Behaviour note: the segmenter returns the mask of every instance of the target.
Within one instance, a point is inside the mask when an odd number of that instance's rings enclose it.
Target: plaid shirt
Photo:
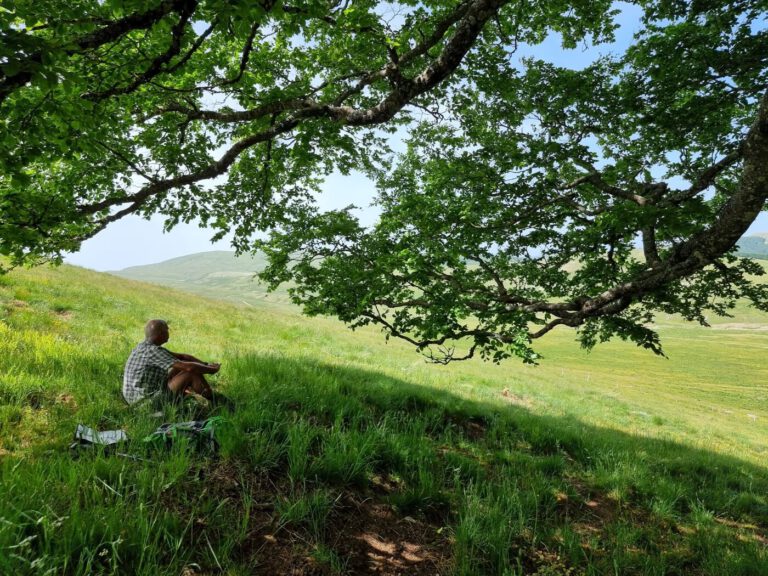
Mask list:
[[[122,392],[127,403],[132,404],[147,396],[153,395],[163,390],[167,383],[168,373],[173,364],[179,360],[167,350],[146,340],[137,345],[130,355],[125,366],[124,372]]]

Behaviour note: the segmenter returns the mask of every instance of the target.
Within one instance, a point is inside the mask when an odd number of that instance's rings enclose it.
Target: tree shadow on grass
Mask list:
[[[467,534],[472,498],[484,501],[479,507],[498,505],[513,490],[530,520],[521,522],[536,533],[519,529],[511,540],[511,548],[530,548],[521,569],[527,574],[542,569],[535,559],[540,554],[549,568],[570,565],[609,568],[617,563],[625,573],[704,573],[757,574],[768,569],[768,473],[765,469],[739,459],[668,440],[648,438],[587,424],[572,416],[540,416],[514,397],[508,406],[468,400],[452,393],[410,383],[375,371],[320,363],[310,359],[248,355],[229,360],[227,373],[233,381],[227,388],[241,406],[235,428],[245,436],[266,423],[286,422],[286,429],[272,437],[276,443],[284,442],[290,452],[290,427],[305,427],[311,439],[304,448],[310,461],[303,469],[303,479],[310,482],[345,484],[323,467],[326,451],[374,434],[373,448],[361,456],[352,449],[350,459],[362,458],[368,474],[357,477],[356,489],[376,491],[377,483],[385,485],[384,496],[405,514],[421,514],[431,522],[454,525],[458,549],[473,537]],[[491,573],[511,559],[497,550],[493,567],[467,569]],[[328,440],[346,435],[347,440]]]
[[[105,484],[95,480],[96,491],[83,489],[84,503],[61,509],[61,516],[88,518],[105,514],[93,502],[114,498],[112,525],[84,535],[80,553],[42,534],[52,563],[72,553],[84,561],[103,553],[98,542],[120,534],[125,539],[120,558],[125,572],[142,564],[148,536],[127,537],[123,524],[163,521],[168,541],[184,542],[184,554],[177,557],[157,543],[152,557],[169,564],[155,573],[179,573],[185,562],[213,568],[225,559],[255,573],[323,573],[434,574],[579,574],[766,574],[768,569],[768,475],[765,469],[738,459],[667,440],[647,438],[586,424],[573,417],[539,415],[518,398],[508,397],[508,406],[469,400],[452,393],[409,382],[373,370],[321,363],[310,358],[246,355],[228,358],[220,386],[239,406],[222,433],[222,458],[189,456],[189,471],[158,484],[174,490],[153,494],[158,506],[135,514],[134,485],[141,481],[153,486],[165,463],[95,458],[94,466],[104,468]],[[89,383],[77,393],[93,397],[94,407],[61,405],[62,425],[90,415],[143,434],[157,424],[119,401],[118,361],[83,358]],[[188,518],[195,528],[190,532],[174,519]],[[60,463],[62,477],[76,473]],[[194,544],[205,536],[206,547]]]

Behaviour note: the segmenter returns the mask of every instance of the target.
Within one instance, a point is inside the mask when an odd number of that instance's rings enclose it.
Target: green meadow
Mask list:
[[[538,347],[544,357],[540,366],[470,362],[433,366],[405,344],[385,340],[377,330],[350,331],[331,319],[305,318],[283,303],[256,299],[239,305],[72,267],[14,270],[0,280],[0,574],[243,575],[247,574],[642,575],[765,575],[768,563],[768,316],[743,307],[706,329],[661,316],[657,322],[668,357],[658,357],[624,342],[610,342],[587,354],[568,331],[556,332]],[[161,423],[201,417],[200,408],[167,406],[160,418],[148,407],[127,407],[119,396],[123,362],[152,316],[170,320],[170,348],[223,364],[212,384],[237,403],[235,413],[214,409],[225,421],[216,432],[222,447],[213,455],[181,439],[166,448],[141,441]],[[101,430],[124,429],[132,440],[116,453],[68,450],[78,422]]]

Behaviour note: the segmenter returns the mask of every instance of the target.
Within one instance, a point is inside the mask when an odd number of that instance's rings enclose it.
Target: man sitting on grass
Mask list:
[[[203,374],[213,374],[219,372],[220,364],[204,362],[191,355],[171,352],[161,346],[169,340],[169,329],[166,320],[153,319],[145,325],[145,340],[137,345],[131,353],[125,366],[122,391],[124,398],[129,404],[133,404],[144,398],[160,398],[164,397],[179,398],[195,393],[209,400],[213,400],[213,393]]]

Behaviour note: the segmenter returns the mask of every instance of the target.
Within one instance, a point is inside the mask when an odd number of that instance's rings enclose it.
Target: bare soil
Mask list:
[[[339,573],[360,575],[373,574],[380,576],[437,576],[448,573],[452,564],[450,543],[441,526],[421,518],[400,515],[382,499],[382,486],[375,486],[367,493],[341,490],[327,521],[323,542],[316,542],[302,526],[281,526],[273,504],[290,490],[287,482],[254,473],[245,475],[230,463],[219,462],[204,471],[205,483],[222,498],[229,498],[236,502],[242,499],[243,489],[247,489],[252,504],[249,532],[237,551],[237,561],[251,567],[253,574],[276,576],[328,576]],[[318,545],[330,551],[338,558],[337,566],[333,566],[317,553]],[[206,573],[190,571],[190,575]]]

